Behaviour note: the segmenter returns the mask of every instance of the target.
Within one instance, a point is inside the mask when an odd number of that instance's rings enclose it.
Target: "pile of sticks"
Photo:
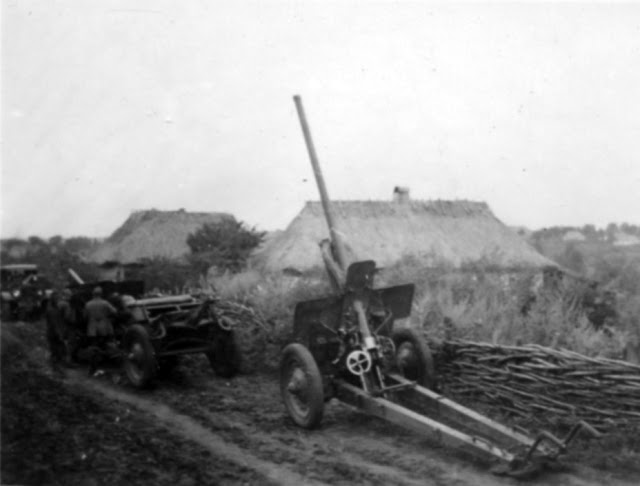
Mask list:
[[[557,350],[536,345],[522,346],[502,346],[462,341],[446,341],[436,348],[436,362],[439,378],[447,394],[467,402],[472,400],[501,410],[530,423],[549,424],[561,426],[574,424],[577,420],[584,420],[602,430],[627,426],[640,426],[640,366],[622,361],[591,358],[566,350]]]
[[[240,302],[232,300],[219,298],[215,300],[215,308],[219,316],[230,319],[230,323],[233,328],[240,326],[249,327],[256,329],[260,329],[265,332],[269,332],[273,325],[264,318],[259,311],[250,306]]]

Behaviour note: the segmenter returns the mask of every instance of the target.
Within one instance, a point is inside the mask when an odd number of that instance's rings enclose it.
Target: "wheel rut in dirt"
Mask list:
[[[327,405],[323,424],[319,429],[310,431],[298,428],[287,418],[279,395],[277,383],[268,376],[242,376],[226,383],[220,380],[203,380],[192,376],[191,380],[179,385],[179,394],[169,382],[154,391],[156,398],[190,416],[197,417],[202,424],[229,440],[240,444],[264,459],[287,464],[308,478],[313,477],[332,484],[370,484],[494,485],[517,484],[513,479],[495,476],[489,472],[490,465],[458,451],[446,448],[431,440],[354,410],[348,406],[333,401]],[[572,464],[545,474],[528,484],[595,486],[603,483],[629,486],[638,484],[615,475]]]
[[[276,484],[296,486],[301,484],[322,485],[326,483],[310,480],[299,474],[286,468],[264,460],[256,456],[249,451],[221,438],[190,417],[176,411],[169,406],[155,401],[131,394],[96,381],[84,379],[77,373],[73,373],[68,379],[69,382],[100,393],[110,399],[124,403],[150,414],[154,419],[172,432],[197,443],[208,450],[213,454],[229,461],[255,471]]]
[[[257,377],[238,377],[227,385],[215,380],[194,382],[179,395],[165,387],[156,391],[158,399],[192,417],[227,440],[238,444],[266,460],[287,464],[306,477],[334,484],[424,485],[426,480],[433,485],[478,485],[478,471],[469,472],[470,481],[439,454],[434,456],[420,447],[412,451],[403,446],[393,454],[388,454],[389,447],[382,446],[386,453],[381,454],[377,451],[387,439],[378,433],[368,434],[370,427],[364,424],[361,428],[351,429],[350,417],[365,417],[336,402],[327,406],[324,426],[310,431],[295,426],[286,416],[276,385],[265,376]],[[489,484],[501,484],[497,477],[484,473],[491,480]],[[260,400],[256,402],[246,398],[247,390]],[[344,434],[336,436],[335,432],[346,422]],[[404,467],[407,455],[413,458],[411,467]]]
[[[94,485],[109,484],[169,484],[183,486],[199,484],[274,484],[390,485],[493,486],[523,484],[514,480],[491,475],[488,464],[474,461],[456,451],[334,401],[326,404],[323,422],[318,429],[310,431],[299,428],[288,418],[280,396],[277,377],[264,374],[241,376],[228,380],[214,377],[204,356],[185,360],[169,376],[161,379],[153,390],[141,391],[110,381],[123,377],[118,370],[101,378],[88,378],[78,370],[66,371],[64,378],[51,373],[45,364],[46,353],[38,346],[23,346],[22,336],[2,332],[3,352],[3,480],[7,471],[14,473],[15,484],[33,484],[30,478],[47,478],[34,484]],[[560,486],[637,485],[636,478],[592,469],[574,462],[571,467],[544,475],[526,484]],[[37,424],[28,429],[33,436],[25,437],[25,427],[37,417]],[[29,467],[31,476],[21,473]],[[79,454],[85,452],[88,457],[80,459]]]

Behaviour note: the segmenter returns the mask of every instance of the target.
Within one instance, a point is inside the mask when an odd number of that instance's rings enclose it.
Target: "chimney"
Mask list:
[[[395,203],[404,204],[410,202],[409,187],[395,186],[393,193],[393,200]]]

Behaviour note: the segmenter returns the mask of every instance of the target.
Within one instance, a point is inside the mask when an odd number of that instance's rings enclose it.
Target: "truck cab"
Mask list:
[[[0,266],[1,314],[3,320],[25,320],[37,318],[41,313],[44,304],[51,293],[51,284],[46,278],[40,275],[37,265],[29,263],[19,263],[17,264],[9,264]]]

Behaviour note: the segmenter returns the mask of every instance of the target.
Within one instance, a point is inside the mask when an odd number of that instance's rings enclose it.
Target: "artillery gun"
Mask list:
[[[585,429],[597,437],[598,432],[584,422],[577,423],[563,440],[544,430],[536,436],[504,425],[446,398],[437,392],[433,359],[425,339],[413,329],[398,327],[395,322],[410,316],[415,285],[408,284],[378,289],[374,288],[375,262],[368,260],[348,263],[341,233],[336,224],[300,97],[295,96],[294,100],[318,187],[331,238],[320,243],[320,250],[337,295],[298,303],[294,311],[293,341],[283,349],[280,367],[280,387],[283,400],[289,415],[297,425],[311,430],[321,423],[325,402],[333,398],[415,432],[422,433],[453,446],[465,448],[498,461],[494,472],[519,477],[533,474],[562,454],[579,431]]]
[[[195,297],[189,294],[154,297],[144,297],[144,282],[133,280],[117,282],[109,281],[86,283],[75,276],[75,283],[69,286],[71,293],[70,305],[76,314],[77,357],[89,354],[83,310],[85,305],[91,298],[92,290],[99,285],[118,312],[114,324],[114,349],[110,349],[105,358],[121,364],[130,383],[137,388],[146,388],[160,375],[165,374],[177,365],[180,356],[192,354],[204,354],[217,375],[228,378],[236,374],[240,364],[240,356],[233,327],[236,323],[234,318],[225,314],[216,304],[216,299],[208,297]]]

